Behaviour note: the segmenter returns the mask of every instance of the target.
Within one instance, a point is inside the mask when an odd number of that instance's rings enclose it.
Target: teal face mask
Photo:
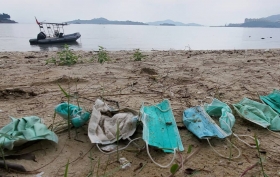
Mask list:
[[[40,140],[49,140],[58,143],[58,138],[56,134],[47,128],[47,126],[42,123],[40,118],[36,116],[27,116],[29,117],[18,118],[20,119],[13,118],[11,117],[12,121],[7,125],[3,127],[0,131],[0,134],[5,135],[0,137],[0,145],[4,148],[8,148],[6,149],[12,150],[14,146],[18,146],[29,141]]]
[[[214,98],[211,104],[205,104],[204,107],[205,110],[210,116],[219,117],[219,121],[221,129],[225,131],[228,135],[228,136],[232,134],[232,128],[235,123],[235,118],[232,113],[232,111],[228,105]]]
[[[142,106],[140,111],[142,115],[141,120],[143,124],[143,138],[146,143],[152,146],[158,147],[159,148],[166,152],[172,153],[175,149],[177,149],[181,151],[185,150],[182,144],[180,136],[174,117],[170,104],[168,100],[163,100],[162,102],[156,105],[148,106]]]
[[[75,127],[80,127],[86,123],[89,119],[91,114],[85,111],[81,108],[75,105],[71,104],[68,105],[67,103],[61,103],[55,107],[55,112],[59,115],[66,120],[68,119],[68,107],[69,109],[69,117],[71,120],[72,125]]]
[[[280,114],[280,91],[278,90],[274,90],[273,92],[266,96],[260,96],[261,101],[266,104],[268,105],[279,114]]]
[[[246,119],[263,127],[275,131],[280,131],[280,120],[279,116],[272,108],[267,105],[251,100],[247,98],[245,98],[236,104],[233,104],[234,108],[240,116]]]

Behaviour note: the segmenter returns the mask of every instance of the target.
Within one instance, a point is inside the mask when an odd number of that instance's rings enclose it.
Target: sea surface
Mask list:
[[[144,51],[157,50],[211,50],[234,49],[265,49],[280,48],[280,28],[248,28],[226,27],[200,27],[178,26],[145,26],[123,25],[105,25],[83,24],[72,24],[64,27],[65,34],[80,32],[82,36],[76,43],[70,45],[70,48],[77,50],[84,50],[89,51],[94,50],[98,50],[98,46],[102,46],[110,51],[139,49]],[[39,32],[39,28],[37,24],[0,24],[0,52],[7,51],[52,51],[60,49],[64,46],[62,45],[29,45],[29,39],[36,38]]]

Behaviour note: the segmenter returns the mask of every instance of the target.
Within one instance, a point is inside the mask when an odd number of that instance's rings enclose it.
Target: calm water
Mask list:
[[[70,46],[75,50],[97,50],[98,46],[102,46],[109,50],[130,50],[138,48],[142,50],[154,50],[185,49],[188,45],[193,50],[233,49],[259,49],[280,48],[280,29],[274,28],[234,28],[212,27],[196,27],[174,26],[137,26],[115,25],[105,25],[75,24],[64,27],[65,33],[68,34],[76,32],[80,32],[82,37],[76,41],[78,42]],[[36,38],[39,31],[37,24],[0,24],[0,51],[21,51],[56,50],[62,47],[59,45],[46,45],[34,46],[29,44],[29,39]]]

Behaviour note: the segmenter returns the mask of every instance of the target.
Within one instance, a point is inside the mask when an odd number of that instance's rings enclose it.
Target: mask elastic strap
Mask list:
[[[253,146],[248,143],[240,138],[238,137],[248,137],[254,140],[255,140],[255,138],[249,135],[238,135],[234,133],[231,131],[231,132],[238,140],[242,142],[248,146],[252,148],[256,148],[256,146]],[[221,118],[221,122],[222,120],[226,126],[227,125],[229,129],[230,130],[231,130],[230,126],[223,120]],[[258,144],[260,144],[260,141],[257,139]]]
[[[166,112],[170,110],[171,108],[170,107],[165,110],[163,110],[159,107],[148,102],[144,102],[143,101],[142,106],[145,106],[145,103],[147,103],[157,108],[162,112]]]
[[[252,148],[256,148],[258,146],[253,146],[248,143],[240,138],[238,137],[248,137],[252,139],[253,140],[255,140],[255,138],[249,135],[238,135],[234,133],[233,134],[238,140],[242,142],[248,146]],[[260,141],[257,139],[258,144],[260,145]]]
[[[136,140],[141,139],[141,137],[140,137],[133,139],[134,140],[129,139],[130,142],[124,147],[120,148],[120,149],[109,152],[104,152],[99,146],[97,142],[96,145],[100,152],[101,152],[107,155],[114,153],[118,151],[120,151],[126,149],[132,142]],[[136,144],[139,148],[140,146],[135,143],[133,144]]]
[[[270,132],[278,137],[280,137],[280,133],[277,133],[267,128],[268,132],[269,130]]]
[[[212,145],[211,144],[209,140],[209,138],[205,139],[209,142],[208,143],[214,152],[220,156],[221,157],[228,159],[236,159],[240,157],[241,153],[241,151],[232,143],[227,139],[226,140],[231,143],[234,148],[238,151],[238,155],[235,157],[230,158],[223,155],[216,151]]]
[[[149,157],[152,161],[153,163],[162,168],[166,168],[170,166],[173,162],[175,160],[176,152],[176,148],[174,148],[174,154],[172,159],[170,163],[166,165],[162,165],[154,161],[154,160],[151,156],[149,150],[148,144],[146,141],[146,147],[147,153]]]

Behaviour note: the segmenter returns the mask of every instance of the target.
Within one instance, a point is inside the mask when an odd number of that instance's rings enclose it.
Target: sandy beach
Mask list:
[[[221,177],[219,176],[233,177],[240,176],[244,171],[248,170],[245,176],[262,176],[260,164],[249,170],[248,169],[259,161],[258,151],[243,144],[234,137],[229,138],[242,152],[240,158],[230,160],[220,157],[211,149],[206,140],[200,140],[187,130],[182,121],[182,114],[186,108],[211,102],[211,98],[216,98],[230,105],[238,102],[245,97],[259,101],[259,95],[267,95],[274,89],[279,89],[280,80],[280,49],[273,49],[269,50],[236,50],[202,51],[182,50],[154,51],[142,52],[146,57],[141,61],[136,61],[132,58],[134,51],[121,51],[107,52],[111,60],[102,64],[91,58],[97,56],[97,52],[75,51],[75,54],[80,56],[77,64],[70,66],[58,66],[54,64],[46,64],[46,60],[58,55],[56,51],[48,52],[0,52],[0,128],[11,122],[9,116],[19,118],[26,116],[35,115],[43,119],[47,126],[53,125],[54,107],[66,99],[57,84],[59,84],[72,95],[79,96],[79,104],[91,111],[95,100],[101,96],[107,100],[112,100],[105,103],[112,105],[117,101],[121,109],[126,107],[139,111],[142,102],[158,103],[166,98],[170,101],[185,150],[180,154],[184,160],[191,154],[187,153],[189,145],[192,145],[192,155],[175,176]],[[37,162],[30,160],[8,160],[23,165],[29,171],[37,171],[30,174],[0,173],[9,176],[34,176],[40,172],[44,172],[42,176],[55,177],[64,175],[66,163],[69,159],[68,176],[79,177],[85,177],[91,174],[95,176],[112,176],[116,177],[129,176],[141,176],[146,177],[171,176],[170,168],[163,169],[155,165],[149,158],[145,150],[139,151],[131,144],[128,149],[120,152],[120,157],[124,157],[131,162],[131,167],[124,170],[119,168],[120,164],[117,161],[117,154],[103,155],[90,141],[87,135],[87,124],[76,130],[71,128],[71,139],[69,139],[67,131],[58,132],[59,143],[55,144],[48,141],[41,141],[22,149],[18,153],[34,152]],[[267,176],[280,176],[280,136],[275,136],[266,129],[242,119],[235,113],[236,121],[232,131],[237,134],[254,136],[255,133],[261,142],[260,151],[264,159],[263,166]],[[150,147],[151,154],[157,162],[164,164],[170,162],[173,154],[166,154],[160,150]],[[229,155],[230,145],[227,141],[215,138],[210,141],[217,151],[223,154]],[[132,138],[142,137],[142,131],[140,126]],[[63,119],[56,115],[55,122],[59,122]],[[76,104],[76,98],[71,98],[70,102]],[[233,156],[237,156],[237,151],[232,149]],[[177,155],[178,165],[181,159]],[[246,139],[253,144],[254,140]],[[126,144],[127,140],[120,143]],[[139,144],[144,143],[140,139]]]

